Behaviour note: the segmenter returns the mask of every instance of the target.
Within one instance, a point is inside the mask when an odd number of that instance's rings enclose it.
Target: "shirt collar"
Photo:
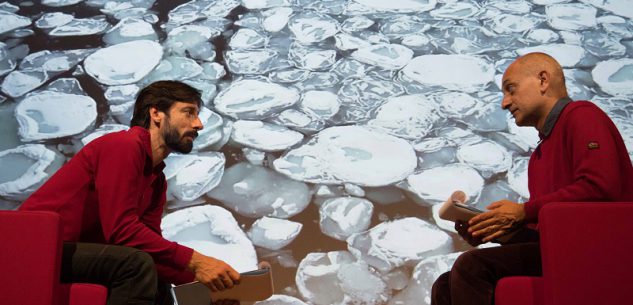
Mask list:
[[[150,134],[148,130],[142,127],[138,126],[134,126],[129,129],[129,131],[137,136],[142,142],[143,148],[149,159],[150,165],[153,159],[153,155],[151,145],[151,138]],[[159,172],[163,170],[165,166],[165,162],[161,162],[153,168],[153,172]]]
[[[572,101],[569,97],[563,97],[558,100],[548,115],[544,124],[541,132],[539,132],[539,136],[541,139],[549,136],[557,121],[564,108]]]

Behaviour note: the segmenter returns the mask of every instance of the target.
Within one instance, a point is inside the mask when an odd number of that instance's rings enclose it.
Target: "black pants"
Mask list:
[[[534,242],[504,245],[500,247],[470,250],[460,255],[449,272],[444,273],[437,279],[432,288],[431,304],[438,305],[494,305],[494,291],[496,284],[502,277],[513,276],[538,276],[542,274],[539,244]]]
[[[173,304],[169,285],[158,281],[156,269],[152,258],[146,253],[140,250],[128,247],[102,244],[65,242],[63,246],[61,276],[61,282],[68,283],[77,282],[101,284],[108,288],[108,305],[154,305],[158,304],[162,305]]]

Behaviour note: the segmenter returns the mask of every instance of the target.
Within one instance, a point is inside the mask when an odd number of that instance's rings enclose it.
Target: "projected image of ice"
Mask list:
[[[519,127],[501,106],[501,73],[518,56],[535,51],[549,53],[563,65],[570,97],[592,101],[610,115],[622,134],[630,153],[633,149],[633,7],[629,0],[498,0],[476,1],[430,0],[222,0],[171,1],[46,0],[0,2],[0,209],[14,209],[82,147],[99,136],[128,128],[137,91],[156,80],[180,80],[202,91],[204,106],[200,114],[204,126],[190,155],[170,155],[164,168],[169,186],[163,228],[165,237],[226,260],[242,272],[256,268],[257,261],[266,260],[273,265],[276,295],[261,304],[429,304],[431,285],[437,276],[450,268],[458,253],[470,248],[454,231],[451,224],[437,218],[437,207],[456,189],[464,190],[479,209],[500,198],[522,202],[527,199],[527,159],[539,141],[536,129]]]

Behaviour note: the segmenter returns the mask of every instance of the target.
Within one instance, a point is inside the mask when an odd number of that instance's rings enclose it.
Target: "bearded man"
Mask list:
[[[178,284],[198,280],[214,291],[230,288],[239,283],[240,274],[223,261],[202,255],[192,249],[164,239],[161,234],[160,223],[166,199],[167,184],[163,170],[165,166],[163,160],[173,151],[185,154],[191,152],[194,140],[203,126],[198,116],[201,102],[200,92],[184,83],[173,81],[158,81],[139,91],[136,101],[130,130],[105,135],[89,143],[20,206],[20,210],[39,211],[52,211],[60,214],[63,226],[62,282],[84,282],[101,284],[108,287],[108,304],[173,304],[168,283]]]

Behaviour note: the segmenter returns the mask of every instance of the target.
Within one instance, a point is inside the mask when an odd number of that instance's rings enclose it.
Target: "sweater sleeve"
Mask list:
[[[525,202],[526,221],[536,223],[541,207],[550,202],[598,201],[612,201],[617,197],[621,188],[621,172],[616,143],[617,135],[613,134],[612,123],[605,113],[592,105],[584,105],[571,110],[568,114],[570,117],[564,126],[566,135],[563,137],[565,154],[569,156],[573,171],[573,182],[568,185],[553,192]]]
[[[121,143],[104,143],[104,147],[96,158],[95,188],[99,202],[99,210],[102,229],[106,241],[113,244],[133,247],[144,251],[151,255],[156,264],[169,269],[173,269],[171,273],[184,272],[192,256],[193,250],[164,239],[159,233],[152,230],[138,218],[138,203],[143,195],[143,185],[138,182],[143,181],[143,168],[147,156],[136,141],[129,141]]]

